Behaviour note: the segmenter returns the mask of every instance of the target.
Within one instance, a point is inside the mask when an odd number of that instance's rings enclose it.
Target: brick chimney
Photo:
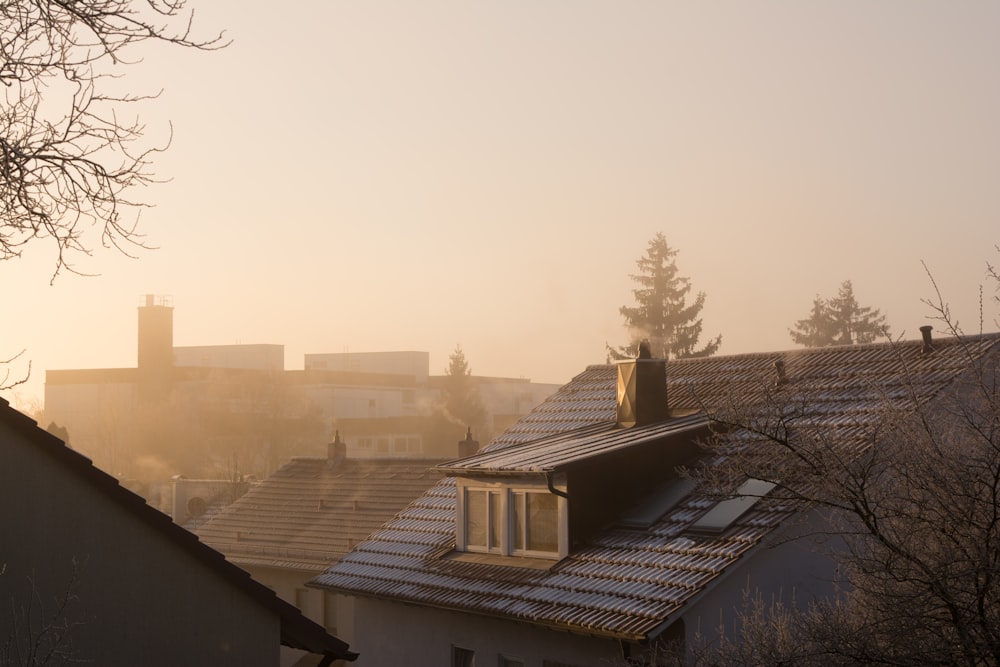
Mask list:
[[[666,359],[651,359],[648,342],[644,341],[640,344],[638,358],[619,362],[617,366],[617,424],[626,428],[645,425],[669,418],[666,382]]]
[[[345,460],[347,452],[345,443],[340,439],[339,430],[337,430],[333,441],[328,444],[328,449],[327,466],[330,468],[335,468]]]
[[[473,455],[477,453],[479,449],[479,442],[473,439],[471,431],[471,427],[468,427],[466,437],[465,439],[458,442],[458,458],[465,458]]]

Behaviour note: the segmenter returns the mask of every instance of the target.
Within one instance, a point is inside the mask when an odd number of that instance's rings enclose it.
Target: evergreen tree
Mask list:
[[[808,347],[869,343],[888,333],[889,329],[883,316],[878,309],[860,306],[855,298],[851,281],[846,279],[841,285],[837,296],[828,300],[818,296],[814,300],[811,315],[807,318],[796,322],[794,329],[788,329],[794,343]]]
[[[608,359],[636,358],[640,341],[648,339],[652,356],[659,358],[680,358],[710,356],[716,352],[721,343],[721,334],[699,349],[695,349],[702,331],[702,321],[698,316],[704,305],[705,293],[700,291],[690,306],[686,302],[691,286],[689,278],[678,276],[675,257],[679,252],[670,247],[662,233],[658,233],[650,242],[645,255],[636,261],[640,273],[629,276],[639,286],[633,290],[636,303],[634,307],[622,306],[620,311],[630,332],[630,344],[616,348],[607,345]]]
[[[457,345],[454,351],[449,357],[449,366],[446,373],[444,388],[444,406],[446,411],[451,418],[460,422],[466,428],[471,428],[474,434],[478,436],[482,434],[485,424],[486,411],[478,388],[471,378],[471,369],[460,345]]]

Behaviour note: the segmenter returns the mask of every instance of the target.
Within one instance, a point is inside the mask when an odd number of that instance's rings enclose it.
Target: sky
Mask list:
[[[21,259],[0,262],[5,295],[0,333],[0,359],[24,350],[11,375],[31,369],[30,381],[1,395],[20,406],[38,405],[49,369],[135,367],[137,307],[143,294],[170,295],[174,304],[174,345],[284,344],[287,369],[301,368],[307,352],[429,351],[432,374],[446,371],[449,355],[460,344],[474,373],[561,384],[605,357],[605,345],[628,342],[618,307],[633,304],[631,274],[657,231],[676,249],[679,273],[705,294],[703,342],[721,333],[723,354],[792,349],[788,329],[808,314],[815,296],[834,296],[842,281],[852,279],[857,300],[884,312],[894,334],[915,339],[932,313],[921,300],[935,295],[928,271],[966,331],[979,331],[979,293],[987,262],[1000,263],[1000,3],[924,1],[694,2],[305,0],[278,11],[273,3],[190,0],[203,35],[224,29],[232,45],[215,53],[151,47],[121,80],[131,91],[162,94],[139,108],[151,142],[173,138],[154,166],[162,182],[135,195],[152,204],[139,218],[149,249],[132,258],[101,248],[75,265],[90,278],[63,273],[51,284],[53,249],[38,241]],[[986,330],[995,330],[994,309],[987,308]]]

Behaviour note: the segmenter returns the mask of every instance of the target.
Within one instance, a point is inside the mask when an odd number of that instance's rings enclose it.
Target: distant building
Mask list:
[[[45,419],[66,427],[72,445],[107,470],[137,478],[164,479],[177,473],[215,477],[222,473],[251,473],[263,478],[293,455],[316,454],[333,429],[339,429],[350,456],[377,457],[447,456],[467,425],[444,421],[439,412],[442,376],[430,375],[428,352],[410,351],[306,354],[303,370],[284,370],[284,346],[271,344],[174,347],[173,342],[173,305],[169,298],[145,295],[138,306],[138,361],[136,369],[47,370],[45,386]],[[480,439],[503,430],[553,392],[558,385],[533,383],[526,379],[472,377],[487,412]]]
[[[0,564],[0,656],[29,664],[160,665],[278,666],[281,645],[311,653],[312,664],[330,665],[334,660],[353,660],[357,655],[344,643],[155,509],[88,460],[0,399]],[[27,659],[33,650],[37,661]]]

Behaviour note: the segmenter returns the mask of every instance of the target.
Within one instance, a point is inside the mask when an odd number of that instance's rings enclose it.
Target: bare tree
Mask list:
[[[30,375],[31,363],[27,361],[27,368],[23,374],[16,373],[12,375],[12,364],[20,358],[24,354],[24,350],[8,358],[0,361],[0,391],[9,389],[25,383],[28,379]]]
[[[150,161],[164,147],[143,146],[144,124],[125,113],[130,105],[158,94],[123,93],[120,81],[112,85],[126,66],[140,62],[136,47],[148,41],[199,49],[216,49],[225,45],[221,35],[201,40],[192,33],[193,11],[181,0],[0,0],[0,79],[4,94],[0,107],[0,259],[17,258],[32,241],[47,240],[54,246],[56,259],[53,280],[62,269],[73,271],[72,254],[90,254],[98,242],[128,254],[129,248],[145,246],[137,227],[138,211],[144,204],[132,194],[155,180]],[[122,219],[125,210],[135,211],[136,218]]]
[[[41,593],[33,575],[25,577],[25,586],[20,588],[22,594],[10,596],[8,614],[3,626],[7,636],[0,636],[0,665],[16,665],[26,667],[41,667],[83,662],[73,643],[74,636],[84,624],[79,618],[77,589],[82,568],[81,562],[74,557],[69,582],[57,595],[49,599]],[[0,576],[11,576],[6,570],[6,565],[0,562]]]
[[[720,465],[694,473],[721,491],[747,476],[776,483],[769,497],[775,502],[793,502],[826,518],[824,531],[839,538],[833,556],[840,561],[847,586],[839,599],[814,605],[804,612],[754,603],[744,615],[742,639],[719,642],[697,661],[707,664],[773,664],[1000,665],[1000,362],[995,338],[964,335],[939,293],[928,301],[937,324],[951,335],[936,345],[950,345],[960,366],[957,381],[931,396],[922,384],[931,365],[914,371],[915,364],[933,364],[934,349],[926,349],[915,363],[913,345],[890,342],[900,374],[897,384],[855,383],[872,408],[849,423],[833,426],[822,418],[823,405],[816,400],[830,379],[773,384],[762,380],[754,397],[736,396],[712,415],[725,430],[715,447],[728,455]]]

